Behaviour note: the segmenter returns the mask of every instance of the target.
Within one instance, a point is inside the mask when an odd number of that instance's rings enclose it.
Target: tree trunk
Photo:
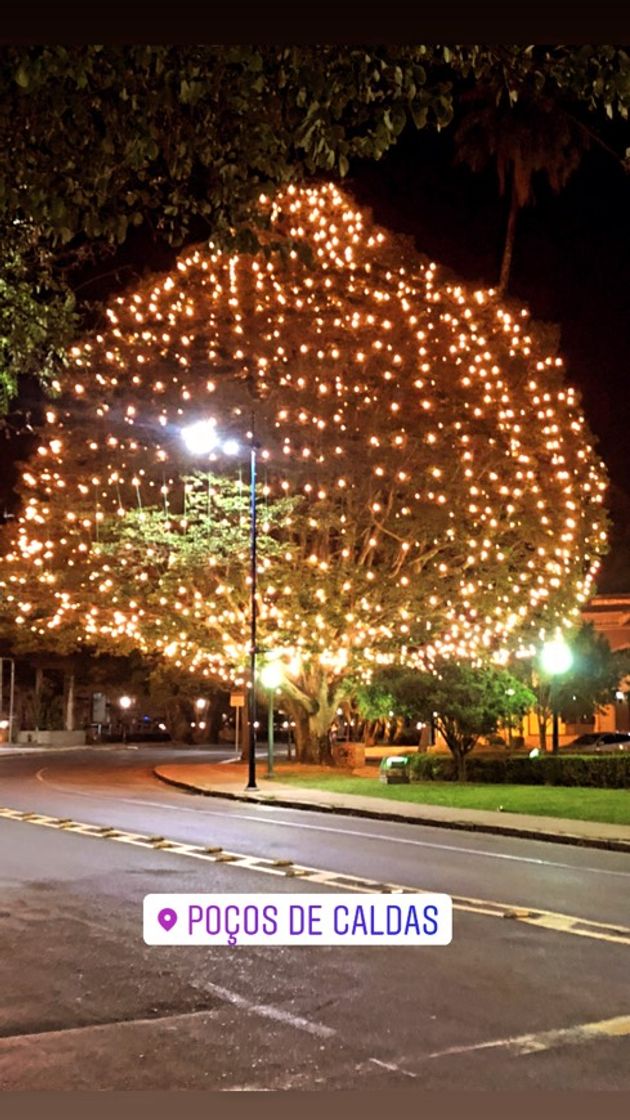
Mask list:
[[[366,721],[364,727],[363,741],[366,746],[373,746],[376,740],[376,733],[378,725],[378,721]]]
[[[35,671],[34,707],[34,716],[35,730],[40,731],[42,695],[44,680],[44,674],[42,669],[38,667]]]
[[[310,732],[308,715],[304,709],[296,705],[292,709],[291,713],[295,722],[295,748],[296,758],[298,762],[309,763],[314,763],[318,761],[316,753],[316,745],[312,742]]]
[[[500,294],[504,294],[507,289],[510,277],[514,244],[517,219],[519,210],[519,205],[516,187],[515,175],[513,170],[511,181],[510,205],[506,230],[500,273],[498,289]]]
[[[65,730],[70,732],[75,730],[75,675],[73,671],[66,676],[65,716]]]
[[[311,686],[307,695],[310,702],[310,711],[294,697],[288,697],[284,702],[296,724],[295,729],[296,757],[299,762],[326,765],[332,763],[331,741],[329,735],[331,726],[335,718],[337,707],[337,697],[331,696],[328,681],[323,676],[309,682]]]
[[[539,712],[537,712],[539,739],[539,747],[542,752],[546,752],[547,748],[547,719]]]
[[[174,742],[183,742],[189,744],[193,742],[193,737],[191,725],[191,713],[186,702],[177,697],[168,697],[164,703],[164,717],[169,732]]]
[[[300,717],[296,719],[296,751],[298,761],[306,763],[325,765],[332,764],[331,745],[329,735],[331,720],[327,714],[319,711],[311,714],[303,712]]]
[[[405,719],[402,717],[398,717],[394,720],[393,729],[394,727],[392,741],[394,743],[399,743],[403,737],[405,732]]]
[[[455,752],[455,757],[457,772],[457,777],[458,781],[466,782],[466,754],[460,751]]]
[[[207,725],[204,740],[209,743],[214,743],[219,742],[219,736],[223,723],[222,717],[225,710],[225,695],[221,692],[217,691],[212,697],[206,716]]]

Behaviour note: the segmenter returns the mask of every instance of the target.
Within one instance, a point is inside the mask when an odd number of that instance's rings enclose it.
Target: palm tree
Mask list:
[[[590,142],[589,131],[550,98],[532,93],[520,94],[517,100],[497,93],[496,87],[488,85],[478,87],[463,96],[462,101],[468,106],[455,133],[456,163],[466,163],[474,172],[483,170],[495,161],[501,196],[509,194],[509,205],[498,287],[501,293],[505,293],[509,282],[517,221],[521,209],[534,201],[534,178],[539,173],[545,176],[553,192],[559,194],[579,165]]]

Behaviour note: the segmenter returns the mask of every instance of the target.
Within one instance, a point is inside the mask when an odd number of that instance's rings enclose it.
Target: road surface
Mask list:
[[[630,927],[630,857],[622,853],[198,797],[157,782],[152,767],[188,754],[168,746],[0,757],[0,808],[54,818],[54,827],[0,814],[0,1090],[135,1089],[630,1089],[630,937],[618,929]],[[151,892],[325,892],[342,889],[338,876],[433,890],[473,901],[455,909],[453,943],[445,948],[364,947],[149,947],[142,942],[142,898]],[[222,849],[259,860],[259,867],[192,857],[178,843]],[[325,871],[318,882],[296,879],[270,866],[281,859]],[[111,827],[113,835],[98,838],[74,830],[79,823]],[[534,911],[549,912],[542,926],[518,919]],[[160,837],[175,846],[159,847]]]

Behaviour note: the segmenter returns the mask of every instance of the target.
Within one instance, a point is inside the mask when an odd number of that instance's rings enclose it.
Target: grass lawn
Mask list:
[[[535,786],[484,783],[422,782],[405,785],[386,785],[377,779],[365,777],[316,775],[298,776],[294,774],[282,774],[282,781],[298,786],[315,787],[336,792],[385,798],[395,801],[410,801],[415,803],[495,811],[501,806],[505,814],[510,812],[630,825],[630,791],[621,789],[597,789],[577,787]]]

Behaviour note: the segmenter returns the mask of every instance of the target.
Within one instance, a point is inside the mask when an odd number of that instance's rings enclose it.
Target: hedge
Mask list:
[[[513,756],[491,758],[475,756],[473,752],[466,758],[466,776],[470,782],[505,783],[512,784],[574,786],[600,788],[630,788],[630,753],[583,756],[573,755],[545,755],[534,758]],[[455,762],[452,756],[423,754],[410,755],[410,776],[412,781],[454,781],[457,777]]]

